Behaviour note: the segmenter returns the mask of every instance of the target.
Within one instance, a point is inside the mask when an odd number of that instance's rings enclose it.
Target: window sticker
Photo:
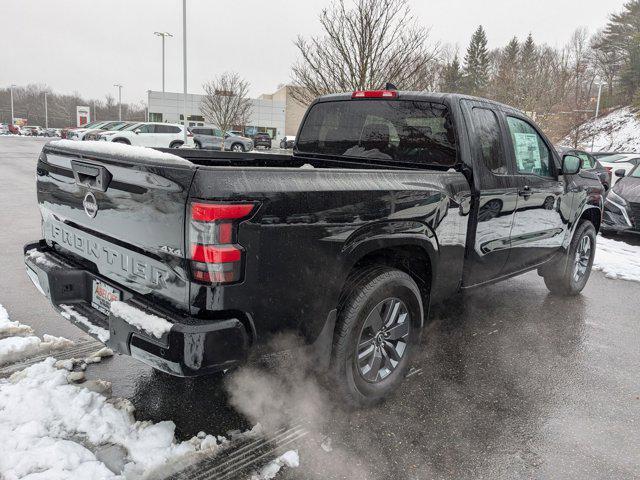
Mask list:
[[[542,167],[541,154],[538,141],[538,136],[535,134],[514,132],[513,134],[516,160],[519,171],[528,172],[541,171]]]

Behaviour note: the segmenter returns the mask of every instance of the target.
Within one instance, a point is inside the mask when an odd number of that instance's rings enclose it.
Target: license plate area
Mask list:
[[[108,316],[110,312],[110,307],[112,302],[121,300],[122,296],[122,291],[111,286],[97,279],[92,279],[92,287],[91,306],[102,313]]]

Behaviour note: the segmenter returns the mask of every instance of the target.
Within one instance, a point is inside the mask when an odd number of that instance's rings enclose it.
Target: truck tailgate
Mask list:
[[[185,256],[185,208],[192,179],[197,168],[191,163],[174,155],[144,148],[93,142],[76,142],[60,141],[45,146],[38,162],[37,177],[37,194],[43,220],[43,235],[47,242],[63,254],[91,264],[96,272],[115,283],[114,287],[123,286],[140,294],[147,295],[182,310],[188,310],[189,286]]]

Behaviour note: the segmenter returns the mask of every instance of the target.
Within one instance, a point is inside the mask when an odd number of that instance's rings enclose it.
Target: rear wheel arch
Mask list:
[[[435,252],[430,254],[426,246],[413,243],[394,243],[388,245],[362,251],[360,255],[356,256],[357,260],[350,265],[341,289],[339,304],[349,295],[354,285],[358,284],[361,279],[362,273],[376,267],[397,269],[409,275],[416,283],[420,289],[425,312],[428,307],[433,284],[434,272],[434,265],[433,256]],[[424,325],[424,316],[420,320],[419,328]]]
[[[131,145],[131,142],[127,139],[123,137],[118,137],[113,140],[114,143],[120,143],[124,144]]]

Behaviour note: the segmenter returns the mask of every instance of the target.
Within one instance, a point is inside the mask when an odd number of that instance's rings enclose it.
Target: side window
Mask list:
[[[508,173],[506,163],[504,151],[501,139],[501,132],[496,114],[491,110],[485,108],[475,107],[472,110],[474,129],[477,134],[483,161],[487,168],[497,175],[504,175]]]
[[[142,125],[136,129],[140,133],[154,133],[154,125],[152,124],[145,124],[143,125]]]
[[[552,176],[552,171],[551,164],[552,158],[551,153],[541,137],[529,123],[514,117],[507,117],[507,121],[512,139],[517,170],[519,173],[530,174],[534,174],[548,177]]]

